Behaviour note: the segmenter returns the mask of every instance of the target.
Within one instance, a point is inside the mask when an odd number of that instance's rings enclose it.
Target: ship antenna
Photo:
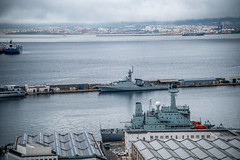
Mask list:
[[[149,102],[149,112],[151,110],[152,106],[152,99],[150,97]]]

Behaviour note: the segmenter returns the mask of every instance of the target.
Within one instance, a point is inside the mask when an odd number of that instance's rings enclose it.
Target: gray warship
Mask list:
[[[201,121],[191,121],[190,118],[190,111],[189,106],[185,105],[177,106],[175,97],[179,90],[175,88],[172,87],[168,89],[171,96],[171,102],[170,106],[161,105],[159,101],[156,102],[156,109],[152,107],[152,103],[150,99],[149,109],[147,112],[143,112],[142,108],[142,104],[140,102],[136,102],[135,115],[134,113],[133,117],[130,122],[126,123],[125,130],[149,130],[147,131],[154,130],[177,129],[210,129],[215,126],[213,125],[208,121],[205,122],[205,124],[202,124]],[[121,130],[121,134],[113,129],[103,129],[105,130],[101,130],[101,133],[103,142],[120,140],[124,138],[124,132],[123,134]],[[106,139],[107,135],[108,134],[110,138],[111,136],[112,138],[110,139]],[[105,132],[108,130],[112,130],[114,132]]]
[[[128,75],[129,76],[126,76],[124,80],[117,81],[106,85],[97,85],[96,87],[100,89],[101,92],[107,92],[124,91],[137,91],[154,90],[167,90],[168,88],[168,86],[166,85],[155,85],[152,83],[148,83],[143,81],[142,79],[136,78],[135,81],[132,81],[132,79],[133,67],[132,70],[129,70]]]
[[[149,111],[145,112],[143,112],[142,108],[142,104],[139,102],[136,103],[135,113],[132,118],[129,126],[127,126],[127,129],[134,130],[154,130],[175,129],[209,129],[213,127],[215,125],[211,125],[209,121],[202,125],[200,121],[191,121],[190,118],[190,111],[189,106],[185,105],[177,106],[175,96],[179,91],[180,90],[171,88],[170,87],[169,92],[171,95],[171,102],[170,106],[161,105],[159,101],[156,102],[156,109],[152,108],[151,101],[150,99]]]

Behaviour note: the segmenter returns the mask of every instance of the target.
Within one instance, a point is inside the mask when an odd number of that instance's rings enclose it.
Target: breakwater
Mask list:
[[[95,86],[98,85],[105,85],[103,84],[60,84],[58,85],[30,85],[32,86],[27,85],[20,87],[23,89],[27,92],[28,95],[51,94],[72,93],[83,92],[97,92],[101,91]],[[203,79],[199,80],[188,80],[184,81],[180,80],[163,80],[149,81],[145,81],[145,83],[150,83],[156,85],[154,86],[166,84],[168,85],[173,84],[178,88],[200,87],[208,87],[227,86],[233,86],[240,85],[240,82],[232,82],[224,80],[214,80],[214,81],[207,79]]]

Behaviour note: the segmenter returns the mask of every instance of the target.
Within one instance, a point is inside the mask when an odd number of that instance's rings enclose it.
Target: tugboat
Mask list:
[[[204,125],[199,121],[191,121],[190,118],[190,111],[189,106],[185,105],[179,106],[176,105],[175,95],[180,91],[176,89],[171,87],[168,92],[171,94],[171,104],[172,105],[168,106],[161,105],[159,101],[156,102],[156,109],[152,107],[152,102],[150,99],[149,109],[147,112],[143,112],[142,108],[142,104],[140,102],[136,102],[135,115],[134,113],[133,117],[129,123],[125,126],[125,130],[131,130],[135,131],[139,130],[154,131],[158,130],[175,129],[173,130],[180,129],[210,129],[214,127],[215,126],[209,123],[211,122],[207,121]],[[115,139],[119,140],[124,138],[125,134],[119,134],[119,132],[108,132],[108,135],[111,135],[111,137],[115,137]],[[108,136],[106,136],[106,132],[102,132],[105,130],[101,130],[102,140],[104,142],[105,142],[109,139],[104,138]],[[113,141],[113,139],[110,140]],[[107,129],[110,130],[112,129]]]
[[[126,76],[124,80],[116,81],[118,82],[113,82],[107,85],[97,85],[96,87],[100,89],[101,92],[107,92],[124,91],[137,91],[154,90],[167,90],[168,88],[168,86],[166,85],[155,85],[151,83],[144,82],[142,79],[136,78],[134,83],[132,80],[133,67],[132,70],[129,70],[128,75],[129,76]]]
[[[13,43],[11,39],[9,43],[10,44],[6,44],[3,49],[2,52],[6,54],[12,55],[19,54],[22,52],[22,46],[21,46],[18,44]]]

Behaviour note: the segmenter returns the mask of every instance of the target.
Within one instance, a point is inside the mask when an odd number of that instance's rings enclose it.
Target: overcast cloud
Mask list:
[[[169,21],[193,19],[211,18],[234,17],[240,17],[240,0],[0,0],[0,23],[91,23],[114,22],[131,22],[154,21]]]

